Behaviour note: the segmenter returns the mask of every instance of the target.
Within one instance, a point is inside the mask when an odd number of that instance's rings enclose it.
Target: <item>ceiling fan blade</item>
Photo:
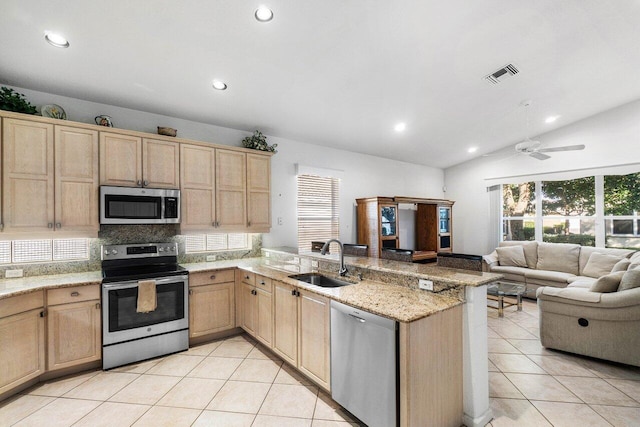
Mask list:
[[[529,156],[533,157],[539,160],[545,160],[550,158],[550,156],[543,154],[539,152],[533,152],[528,154],[530,155]]]
[[[586,147],[582,144],[578,145],[574,145],[566,146],[555,147],[545,148],[537,150],[539,152],[554,152],[569,151],[573,151],[582,150]]]

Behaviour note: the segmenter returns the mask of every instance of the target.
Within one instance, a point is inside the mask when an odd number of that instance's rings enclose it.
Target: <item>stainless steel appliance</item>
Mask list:
[[[102,355],[103,369],[108,369],[141,360],[188,349],[189,328],[188,301],[188,272],[177,263],[178,248],[176,243],[151,243],[149,244],[117,245],[106,245],[102,247],[102,336],[103,350]],[[149,313],[137,313],[138,286],[140,281],[155,280],[157,308]]]
[[[180,222],[180,190],[173,189],[136,188],[128,187],[100,186],[100,224],[167,224]]]
[[[335,301],[331,301],[331,384],[332,398],[350,412],[370,427],[390,427],[399,425],[398,398],[398,370],[397,357],[398,353],[397,322],[352,307]]]

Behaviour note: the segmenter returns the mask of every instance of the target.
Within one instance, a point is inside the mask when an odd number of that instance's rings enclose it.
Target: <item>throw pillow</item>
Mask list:
[[[635,288],[640,287],[640,269],[632,269],[634,270],[629,270],[625,272],[621,280],[618,290],[619,291],[627,290]]]
[[[579,275],[579,265],[580,245],[563,243],[539,243],[538,248],[538,262],[536,268],[538,270],[545,270],[569,273],[575,275]]]
[[[593,283],[589,289],[592,292],[598,292],[603,293],[616,292],[621,282],[622,277],[626,273],[623,271],[616,272],[606,275],[599,278]]]
[[[631,265],[631,261],[628,259],[621,259],[620,261],[615,264],[611,271],[611,273],[617,272],[620,271],[626,271],[629,267]]]
[[[583,270],[582,275],[585,276],[597,278],[606,275],[612,271],[612,269],[622,258],[617,256],[602,254],[594,251],[590,256]]]
[[[526,260],[524,255],[524,251],[522,246],[509,246],[505,247],[500,247],[495,249],[498,255],[498,261],[501,266],[507,266],[522,267],[527,268]]]

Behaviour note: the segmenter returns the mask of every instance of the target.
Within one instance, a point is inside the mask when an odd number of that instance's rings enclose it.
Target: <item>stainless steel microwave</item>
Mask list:
[[[100,186],[100,224],[168,224],[180,222],[180,190],[171,189],[138,188],[107,186]]]

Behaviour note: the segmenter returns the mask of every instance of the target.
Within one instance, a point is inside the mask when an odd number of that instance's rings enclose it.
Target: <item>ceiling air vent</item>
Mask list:
[[[515,65],[511,64],[508,64],[496,71],[484,77],[489,82],[493,84],[497,84],[503,81],[509,77],[519,73],[519,71]]]

